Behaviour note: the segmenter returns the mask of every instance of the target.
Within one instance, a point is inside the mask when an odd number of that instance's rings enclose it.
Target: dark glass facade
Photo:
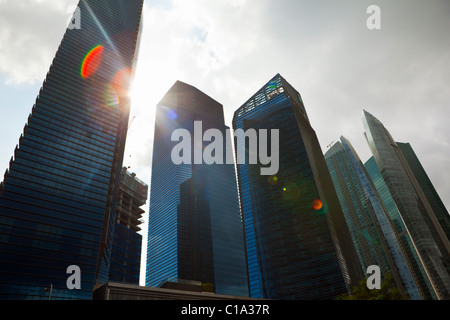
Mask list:
[[[112,242],[115,220],[115,195],[118,189],[129,114],[129,103],[127,92],[135,65],[143,1],[139,0],[81,0],[79,4],[81,15],[81,29],[68,29],[61,43],[26,124],[0,189],[0,299],[48,299],[50,292],[45,288],[52,288],[51,299],[91,299],[95,283],[105,283],[108,278]],[[66,269],[72,265],[79,266],[81,273],[81,289],[69,290],[66,283],[69,276]]]
[[[325,157],[343,211],[364,272],[372,265],[376,265],[380,267],[382,279],[388,274],[392,275],[398,288],[412,299],[421,300],[422,298],[411,269],[392,222],[379,196],[355,150],[347,139],[341,136],[341,142],[337,142],[326,152]]]
[[[402,143],[396,142],[399,148],[405,158],[415,177],[417,181],[424,193],[444,232],[450,241],[450,216],[448,211],[436,190],[416,154],[410,144],[411,143]]]
[[[122,168],[121,182],[116,201],[117,205],[116,213],[116,219],[112,249],[111,260],[111,264],[109,274],[109,281],[133,284],[139,285],[142,242],[142,236],[138,233],[142,229],[138,226],[143,222],[142,215],[145,211],[141,208],[147,200],[148,186],[136,177],[136,175],[127,171],[127,168]]]
[[[449,272],[450,244],[412,171],[398,146],[388,131],[381,122],[368,112],[364,110],[363,117],[366,138],[380,172],[400,214],[401,219],[406,229],[398,230],[400,234],[405,231],[409,233],[413,246],[408,249],[412,258],[414,248],[418,258],[415,270],[416,275],[422,285],[422,289],[427,299],[450,299],[450,277]],[[421,261],[424,271],[419,266]]]
[[[174,281],[178,279],[190,281],[199,281],[213,286],[216,293],[240,296],[248,296],[248,286],[242,224],[239,209],[234,163],[228,165],[226,160],[222,164],[194,161],[196,150],[202,152],[210,144],[203,141],[204,133],[210,129],[216,129],[224,137],[222,146],[226,149],[226,141],[231,139],[224,123],[223,106],[216,101],[190,85],[177,81],[157,106],[155,128],[150,199],[146,278],[146,286],[157,286],[166,281]],[[185,130],[192,139],[188,146],[192,152],[186,163],[176,164],[172,158],[172,151],[180,143],[172,140],[172,134],[178,129]]]
[[[215,284],[213,250],[210,213],[209,207],[207,199],[208,195],[208,189],[204,177],[193,172],[193,177],[184,182],[180,187],[180,204],[178,207],[178,215],[177,219],[178,227],[178,262],[179,272],[178,277],[181,279],[194,279],[204,284]]]
[[[364,277],[329,173],[316,135],[309,122],[300,94],[279,75],[277,75],[235,112],[233,122],[234,130],[242,129],[246,132],[251,129],[260,130],[279,130],[279,170],[275,175],[269,176],[261,175],[262,163],[250,164],[250,139],[235,139],[236,155],[239,150],[245,149],[245,161],[237,160],[238,179],[241,210],[244,223],[250,290],[251,297],[278,299],[334,299],[337,295],[348,292],[346,286],[351,287]],[[315,208],[314,203],[322,203]]]

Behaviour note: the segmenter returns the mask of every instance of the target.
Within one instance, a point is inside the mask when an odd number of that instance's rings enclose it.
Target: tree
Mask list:
[[[366,284],[367,278],[360,281],[358,285],[354,287],[351,295],[345,294],[341,295],[336,298],[339,300],[410,300],[407,296],[403,295],[401,291],[395,286],[394,277],[390,274],[385,277],[385,279],[381,285],[381,288],[372,290],[368,289]]]

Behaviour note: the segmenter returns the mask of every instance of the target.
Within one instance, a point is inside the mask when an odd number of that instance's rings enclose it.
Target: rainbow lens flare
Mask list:
[[[93,47],[85,56],[81,65],[80,74],[82,78],[88,78],[94,74],[98,69],[101,63],[103,56],[104,48],[102,45],[98,45],[94,47]]]
[[[328,211],[328,204],[326,201],[322,202],[321,200],[317,199],[313,201],[312,205],[312,209],[318,214],[326,214]]]

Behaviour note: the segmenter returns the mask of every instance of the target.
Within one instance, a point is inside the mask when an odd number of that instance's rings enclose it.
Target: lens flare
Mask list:
[[[131,80],[131,72],[132,72],[130,68],[123,68],[118,71],[114,76],[112,81],[112,85],[117,94],[118,98],[126,97],[128,96],[128,92]]]
[[[282,190],[282,197],[283,201],[290,202],[295,202],[301,200],[303,195],[304,195],[304,190],[302,185],[298,183],[289,182],[283,181]]]
[[[81,77],[86,79],[93,75],[98,69],[101,63],[103,55],[104,48],[102,45],[98,45],[94,47],[86,54],[86,55],[83,60],[81,65],[80,72]]]
[[[105,105],[112,108],[119,109],[119,99],[117,95],[116,91],[110,83],[104,90],[104,99]]]
[[[316,199],[313,201],[312,208],[317,211],[322,209],[323,208],[323,204],[321,200]]]
[[[312,209],[318,214],[325,214],[327,213],[329,208],[328,209],[328,204],[326,201],[322,201],[318,199],[315,199],[312,204]]]
[[[272,175],[268,177],[267,180],[268,184],[271,185],[275,185],[277,184],[279,180],[277,176],[273,175]]]
[[[172,120],[176,120],[178,117],[178,115],[176,111],[172,110],[168,110],[166,114],[167,117]]]

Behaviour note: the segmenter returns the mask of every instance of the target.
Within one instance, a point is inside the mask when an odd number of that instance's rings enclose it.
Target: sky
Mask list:
[[[132,92],[131,121],[123,163],[142,180],[150,185],[155,107],[177,79],[196,87],[223,105],[226,123],[230,128],[234,112],[278,72],[301,94],[312,126],[316,132],[324,154],[329,145],[343,136],[350,140],[364,163],[372,155],[363,135],[362,110],[367,110],[381,121],[397,142],[410,142],[446,207],[450,208],[450,51],[450,1],[446,0],[276,0],[145,0],[143,31],[136,74]],[[78,0],[0,0],[0,175],[6,169],[43,81],[65,31],[68,20],[75,8]],[[368,29],[367,24],[374,14],[366,11],[371,4],[380,7],[380,29]],[[143,260],[145,262],[147,223],[142,224],[143,245]],[[148,202],[145,206],[144,220],[148,219]]]

